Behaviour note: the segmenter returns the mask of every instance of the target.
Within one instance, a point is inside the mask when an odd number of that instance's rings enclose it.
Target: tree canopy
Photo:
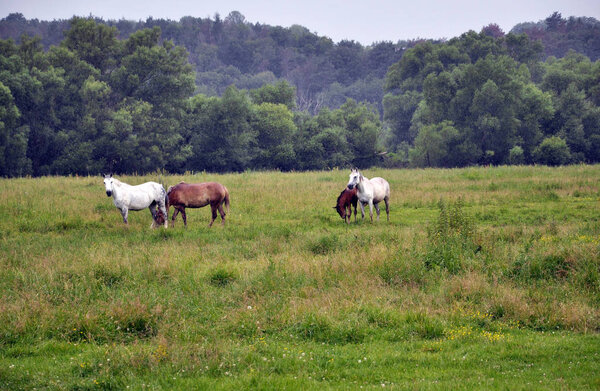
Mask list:
[[[479,33],[470,31],[447,41],[381,42],[365,48],[352,40],[335,43],[300,26],[285,28],[248,23],[240,13],[233,13],[224,19],[183,18],[178,22],[151,19],[137,23],[122,21],[107,23],[90,18],[71,18],[61,40],[48,46],[48,37],[56,33],[51,23],[36,23],[48,27],[44,35],[0,40],[0,176],[67,174],[95,174],[100,172],[143,173],[158,170],[177,172],[204,170],[221,172],[251,169],[308,170],[347,166],[396,165],[453,167],[475,164],[559,164],[600,161],[600,62],[573,50],[560,57],[548,56],[543,42],[523,33],[504,34],[497,25],[486,26]],[[575,28],[556,14],[546,21],[545,30],[557,36]],[[0,34],[9,27],[33,25],[15,13],[0,21]]]

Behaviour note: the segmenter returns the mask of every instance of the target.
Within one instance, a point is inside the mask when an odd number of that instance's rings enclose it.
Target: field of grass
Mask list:
[[[331,207],[348,180],[348,171],[296,173],[260,172],[220,175],[212,174],[125,176],[118,179],[135,185],[152,179],[168,186],[181,182],[219,181],[228,187],[232,205],[224,228],[219,220],[209,229],[209,208],[189,209],[187,230],[179,217],[174,229],[152,229],[149,211],[130,212],[128,227],[105,193],[101,177],[49,177],[33,179],[0,179],[0,364],[0,390],[299,389],[547,389],[600,389],[600,165],[557,167],[525,167],[407,170],[364,170],[366,177],[381,176],[391,182],[391,222],[360,222],[346,225]]]

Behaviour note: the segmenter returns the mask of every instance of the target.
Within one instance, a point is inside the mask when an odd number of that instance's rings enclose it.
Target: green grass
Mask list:
[[[0,180],[0,326],[0,389],[36,390],[133,389],[349,389],[372,388],[421,389],[599,389],[600,378],[600,166],[509,167],[438,170],[365,170],[366,177],[383,176],[392,188],[390,222],[358,221],[347,226],[331,207],[349,178],[346,171],[296,173],[248,172],[238,174],[120,177],[127,183],[136,184],[151,180],[165,183],[219,181],[229,188],[232,206],[224,228],[217,224],[209,229],[209,208],[188,210],[188,229],[179,217],[175,228],[151,230],[149,211],[131,212],[128,228],[104,191],[101,177],[56,177]]]

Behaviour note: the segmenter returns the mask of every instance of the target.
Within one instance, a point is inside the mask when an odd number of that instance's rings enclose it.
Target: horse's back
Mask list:
[[[130,210],[140,210],[145,208],[154,203],[161,204],[161,200],[164,200],[164,188],[161,184],[154,182],[148,182],[138,185],[129,185],[121,181],[122,199],[119,201]],[[115,199],[115,206],[117,201]]]
[[[169,204],[174,205],[179,205],[187,207],[202,207],[213,202],[222,202],[228,193],[226,187],[217,182],[194,183],[192,184],[182,182],[177,185],[170,187],[168,192]]]
[[[345,189],[343,193],[344,195],[344,205],[347,205],[351,204],[356,205],[358,200],[357,192],[357,188],[356,187],[351,190],[349,189]]]
[[[384,179],[380,177],[375,177],[369,180],[373,186],[373,190],[374,202],[379,202],[385,199],[390,197],[390,187],[388,182]]]

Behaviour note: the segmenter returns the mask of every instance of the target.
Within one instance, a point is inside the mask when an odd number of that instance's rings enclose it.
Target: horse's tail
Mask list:
[[[223,202],[225,204],[227,211],[228,214],[229,212],[230,204],[230,200],[229,193],[226,187],[224,185],[223,187],[225,191],[225,196]]]
[[[169,207],[170,209],[169,200],[169,194],[171,191],[173,187],[174,186],[170,186],[166,191],[164,195],[165,199],[165,204],[166,214],[167,214],[166,218],[168,221]]]

